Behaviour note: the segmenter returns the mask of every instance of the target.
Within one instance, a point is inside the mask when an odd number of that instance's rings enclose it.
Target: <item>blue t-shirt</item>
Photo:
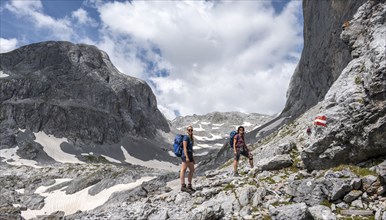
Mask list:
[[[184,135],[183,141],[187,141],[187,151],[189,152],[193,152],[193,143],[189,137],[190,136]]]

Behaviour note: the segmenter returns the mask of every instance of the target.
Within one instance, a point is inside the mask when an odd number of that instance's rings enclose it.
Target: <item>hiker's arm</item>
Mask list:
[[[190,161],[188,156],[187,149],[187,141],[183,141],[183,149],[186,160],[186,162],[189,162]]]
[[[235,155],[237,152],[236,150],[237,138],[234,138],[233,143],[233,147]]]

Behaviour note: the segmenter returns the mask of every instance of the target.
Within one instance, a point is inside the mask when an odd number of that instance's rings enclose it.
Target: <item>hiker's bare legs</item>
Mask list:
[[[236,160],[234,160],[234,170],[235,174],[237,171],[238,161]]]
[[[188,183],[190,184],[192,183],[192,179],[194,174],[195,169],[194,166],[194,162],[188,162],[189,171],[188,178]]]
[[[180,179],[181,185],[184,184],[185,184],[185,173],[187,169],[187,165],[186,162],[182,162],[181,166],[180,175]],[[190,176],[190,173],[189,174]]]

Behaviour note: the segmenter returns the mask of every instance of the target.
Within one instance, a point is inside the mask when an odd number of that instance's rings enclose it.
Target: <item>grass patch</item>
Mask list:
[[[367,176],[368,175],[372,175],[376,176],[378,175],[375,171],[371,171],[371,170],[367,168],[363,168],[358,166],[352,165],[339,165],[339,166],[332,169],[334,171],[341,171],[345,169],[347,169],[354,173],[355,174],[361,177]]]
[[[355,84],[360,85],[362,81],[360,77],[358,76],[356,76],[355,79]]]
[[[227,184],[224,188],[225,192],[226,191],[232,190],[232,192],[235,188],[236,187],[232,184],[231,183]]]
[[[326,199],[324,200],[319,204],[322,205],[327,206],[327,207],[331,208],[332,204],[333,203],[331,203],[327,200]]]
[[[225,168],[229,166],[233,163],[233,159],[229,160],[221,166],[220,165],[220,169],[221,169]]]
[[[271,184],[275,184],[276,182],[270,177],[265,178],[260,180]]]

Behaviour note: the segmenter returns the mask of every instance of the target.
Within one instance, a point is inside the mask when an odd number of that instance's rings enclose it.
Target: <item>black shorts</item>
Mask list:
[[[188,157],[191,163],[192,161],[194,164],[193,152],[188,152]],[[184,153],[183,152],[181,158],[182,162],[186,162],[186,158]]]
[[[237,152],[234,156],[234,160],[239,161],[240,157],[240,155],[242,155],[249,158],[249,160],[252,160],[253,159],[253,155],[251,154],[247,148],[236,148],[236,152]]]

